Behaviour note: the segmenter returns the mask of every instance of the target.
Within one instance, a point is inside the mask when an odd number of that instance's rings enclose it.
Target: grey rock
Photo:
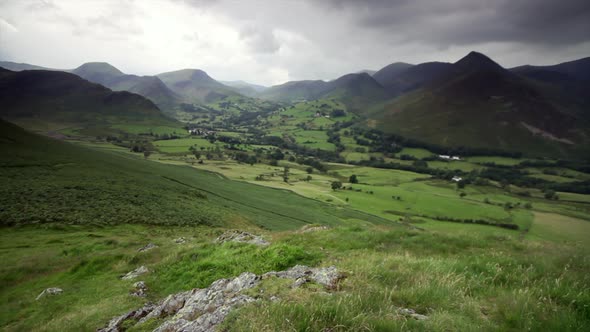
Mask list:
[[[145,252],[155,248],[158,248],[158,246],[152,243],[149,243],[143,247],[139,249],[138,248],[138,252]]]
[[[140,267],[128,273],[122,277],[121,278],[121,279],[126,280],[130,280],[136,278],[141,275],[148,273],[150,271],[144,266],[140,266]]]
[[[186,238],[182,237],[181,237],[174,239],[174,242],[178,244],[183,244],[187,242]]]
[[[344,279],[345,275],[341,273],[333,266],[322,268],[310,268],[306,266],[296,265],[296,266],[287,270],[279,272],[269,272],[264,274],[263,278],[274,276],[281,278],[287,278],[295,280],[293,287],[298,287],[310,281],[313,281],[324,286],[326,288],[330,290],[336,289],[340,280]]]
[[[98,331],[105,332],[117,332],[126,320],[133,320],[137,323],[143,323],[150,319],[164,319],[163,323],[153,331],[162,332],[212,332],[225,318],[233,308],[258,300],[241,292],[252,288],[259,284],[261,280],[275,277],[292,279],[299,284],[310,282],[316,282],[323,285],[329,289],[335,289],[337,284],[344,276],[333,267],[323,268],[311,268],[304,266],[298,265],[285,271],[277,272],[270,272],[259,276],[249,272],[245,272],[232,279],[220,279],[212,283],[208,288],[191,290],[170,295],[158,304],[148,304],[142,308],[127,313],[111,320],[108,325]],[[275,300],[279,299],[273,296]]]
[[[142,297],[146,297],[148,288],[144,281],[139,281],[133,284],[134,290],[130,292],[130,294],[135,296]]]
[[[48,288],[42,291],[36,298],[36,300],[40,300],[39,299],[48,295],[58,295],[62,293],[63,293],[63,289],[59,288],[51,287],[53,288]]]
[[[428,317],[424,315],[416,313],[415,310],[407,308],[399,308],[397,311],[400,315],[412,318],[418,320],[424,320],[428,319]]]
[[[232,230],[234,231],[228,231],[219,236],[216,240],[217,243],[222,243],[231,241],[232,242],[248,243],[257,245],[262,246],[267,246],[271,244],[260,236],[255,235],[244,231]]]
[[[331,229],[327,226],[321,225],[305,225],[297,232],[301,233],[305,233],[321,231]]]

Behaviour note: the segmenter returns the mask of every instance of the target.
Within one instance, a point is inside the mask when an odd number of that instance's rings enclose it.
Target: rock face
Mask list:
[[[131,320],[140,324],[151,319],[161,319],[165,321],[153,331],[162,332],[212,332],[222,322],[232,309],[244,304],[257,301],[256,298],[241,293],[242,291],[253,288],[264,279],[273,278],[286,278],[294,280],[293,287],[297,287],[307,282],[315,282],[322,285],[330,290],[336,289],[338,282],[344,278],[343,274],[339,273],[335,267],[319,268],[312,268],[298,265],[285,271],[275,272],[269,272],[262,275],[256,275],[247,271],[232,279],[220,279],[212,283],[207,289],[196,289],[171,295],[156,305],[148,304],[141,308],[112,319],[107,326],[97,331],[104,332],[119,332],[123,324],[128,327]]]
[[[138,252],[144,252],[158,247],[158,246],[152,243],[148,243],[147,245],[139,249],[138,248]]]
[[[257,245],[262,246],[267,246],[271,244],[260,236],[254,235],[248,232],[233,230],[235,231],[228,231],[219,236],[216,240],[217,243],[222,243],[231,241],[234,242],[248,243]]]
[[[43,297],[49,295],[58,295],[62,293],[64,291],[60,288],[48,288],[44,290],[36,297],[36,300],[38,300]]]
[[[121,278],[121,279],[126,280],[130,280],[138,277],[139,276],[149,272],[149,270],[144,266],[140,266],[140,267],[128,273],[122,277]]]

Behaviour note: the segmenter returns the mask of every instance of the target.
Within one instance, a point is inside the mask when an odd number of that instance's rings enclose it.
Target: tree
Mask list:
[[[461,180],[457,182],[457,187],[458,189],[462,189],[466,187],[465,186],[466,182],[463,180]]]
[[[145,159],[147,159],[151,154],[151,152],[147,150],[146,149],[143,153]]]
[[[306,171],[308,174],[312,174],[313,172],[313,167],[308,167],[307,166]]]
[[[358,183],[358,180],[356,175],[354,174],[352,175],[351,175],[349,179],[349,183],[356,184]]]
[[[428,167],[428,163],[426,161],[422,160],[414,160],[413,162],[413,166],[416,167],[426,168]]]
[[[336,190],[342,188],[342,183],[339,181],[333,181],[331,184],[331,188],[334,190]]]
[[[461,199],[462,198],[466,196],[468,195],[464,192],[461,192],[460,195]]]
[[[546,199],[550,199],[557,200],[558,198],[558,197],[555,191],[551,189],[547,189],[549,190],[546,190],[544,196]]]

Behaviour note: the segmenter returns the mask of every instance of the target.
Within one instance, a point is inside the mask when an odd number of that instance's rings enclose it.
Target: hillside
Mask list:
[[[571,156],[577,151],[586,150],[588,126],[586,119],[576,114],[581,114],[577,109],[568,109],[566,104],[555,105],[557,93],[548,93],[553,87],[542,87],[534,82],[503,68],[483,54],[472,52],[446,69],[440,71],[436,78],[423,83],[421,88],[393,100],[369,115],[373,124],[382,129],[433,144],[452,146],[490,147],[541,155]]]
[[[179,96],[170,90],[158,77],[152,76],[141,76],[125,74],[113,66],[107,63],[95,62],[91,63],[86,63],[75,69],[71,72],[89,81],[103,85],[115,91],[127,91],[139,94],[147,98],[164,110],[167,111],[173,108],[181,101]]]
[[[204,225],[219,226],[227,225],[232,220],[241,220],[270,229],[295,229],[307,224],[316,223],[337,225],[344,219],[354,218],[389,224],[386,220],[349,209],[335,210],[329,205],[302,197],[290,192],[225,179],[215,174],[188,167],[167,165],[144,160],[142,155],[132,155],[123,152],[95,150],[29,133],[13,124],[0,120],[0,168],[1,175],[0,196],[0,219],[3,225],[57,222],[81,224],[108,224],[131,223],[174,225]]]
[[[41,123],[45,125],[52,123],[79,125],[87,127],[106,126],[113,124],[146,124],[177,125],[175,121],[168,118],[150,101],[139,95],[127,92],[114,92],[98,84],[91,83],[73,74],[56,71],[43,71],[39,70],[15,72],[3,70],[0,75],[0,116],[21,123]]]
[[[340,100],[353,110],[357,111],[369,105],[384,99],[386,95],[382,86],[369,75],[366,73],[359,73],[357,74],[348,74],[329,82],[319,80],[293,81],[271,87],[261,93],[260,97],[268,100],[291,102],[301,100],[312,100],[326,98],[332,98]]]
[[[182,98],[186,103],[207,103],[217,101],[225,97],[239,95],[238,93],[231,88],[220,83],[212,78],[204,71],[196,69],[185,69],[176,71],[159,74],[157,75],[171,90]]]

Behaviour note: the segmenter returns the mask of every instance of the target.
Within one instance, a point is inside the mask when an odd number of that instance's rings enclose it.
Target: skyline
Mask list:
[[[215,79],[223,81],[241,80],[269,86],[294,80],[311,79],[331,80],[348,73],[367,69],[377,70],[393,62],[406,62],[414,64],[431,61],[455,62],[472,50],[484,53],[504,67],[512,67],[525,64],[549,65],[590,56],[590,3],[576,0],[556,3],[548,0],[498,1],[493,2],[457,0],[439,2],[398,0],[357,2],[351,1],[234,1],[228,0],[208,1],[81,1],[34,1],[7,1],[0,4],[0,60],[26,63],[59,69],[72,69],[86,62],[108,62],[127,74],[150,75],[186,68],[202,69]]]

